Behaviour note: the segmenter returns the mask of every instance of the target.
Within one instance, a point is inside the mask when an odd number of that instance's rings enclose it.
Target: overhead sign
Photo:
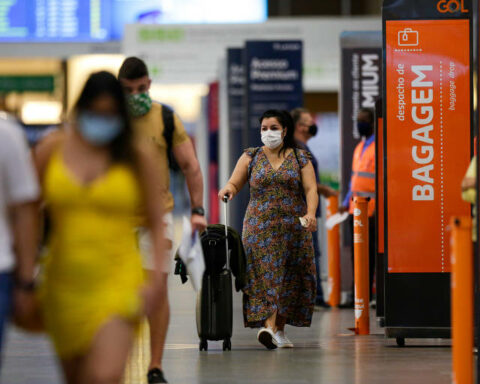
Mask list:
[[[84,42],[91,41],[105,41],[109,39],[110,15],[112,4],[106,1],[92,0],[47,0],[41,1],[19,0],[0,1],[0,41],[5,42],[37,42],[80,41]]]
[[[469,19],[439,19],[435,20],[386,20],[386,113],[387,123],[386,140],[387,208],[388,216],[387,221],[388,273],[428,273],[450,272],[450,249],[447,225],[452,215],[470,215],[470,206],[461,200],[460,191],[461,180],[469,164],[470,123],[471,113]]]
[[[231,48],[227,50],[227,73],[228,117],[229,139],[229,146],[228,153],[231,159],[228,174],[232,173],[237,161],[240,157],[247,146],[246,143],[245,110],[246,92],[245,81],[244,52],[244,48]],[[242,232],[244,213],[248,203],[248,193],[247,188],[242,188],[239,192],[235,199],[231,202],[232,206],[230,210],[231,218],[231,224],[237,231]]]
[[[382,88],[382,37],[381,32],[347,32],[342,34],[340,42],[341,46],[341,83],[340,94],[341,104],[340,111],[341,117],[341,196],[343,200],[348,191],[352,170],[352,161],[354,149],[361,139],[357,129],[357,116],[360,108],[369,108],[374,110],[376,100],[380,97]],[[342,233],[342,242],[344,246],[350,246],[352,237],[351,228],[345,227]]]
[[[276,40],[295,39],[304,41],[304,86],[307,91],[338,91],[339,83],[339,69],[338,65],[340,54],[338,39],[341,33],[347,30],[364,31],[381,29],[381,19],[376,17],[313,18],[277,19],[258,24],[164,25],[154,25],[134,24],[126,26],[123,48],[123,53],[128,56],[132,55],[142,57],[149,67],[153,80],[160,83],[208,83],[216,78],[219,59],[225,56],[226,48],[242,45],[248,40]]]
[[[0,76],[0,92],[24,92],[28,91],[35,92],[53,92],[55,87],[55,80],[54,76],[48,75],[39,75],[37,76],[33,75],[31,76]]]
[[[303,105],[302,73],[302,58],[303,46],[301,41],[295,40],[284,40],[282,41],[248,41],[245,46],[244,59],[246,74],[246,97],[248,137],[247,146],[261,146],[259,117],[267,110],[271,109],[290,110]]]

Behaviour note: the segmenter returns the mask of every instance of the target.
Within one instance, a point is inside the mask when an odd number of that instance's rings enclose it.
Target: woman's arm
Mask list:
[[[251,157],[244,153],[239,159],[233,172],[231,177],[227,183],[220,191],[218,195],[220,200],[227,195],[231,201],[235,195],[240,191],[247,181],[248,173],[248,169],[251,159]]]
[[[471,161],[466,173],[462,181],[461,187],[462,189],[462,199],[467,202],[474,204],[476,200],[476,180],[477,174],[476,169],[476,162],[477,160],[475,155]]]
[[[316,231],[316,221],[315,214],[317,209],[318,203],[318,196],[317,187],[314,169],[311,162],[309,160],[307,164],[301,170],[302,181],[304,192],[306,197],[307,205],[307,213],[304,217],[307,221],[308,226],[307,229],[311,231]]]

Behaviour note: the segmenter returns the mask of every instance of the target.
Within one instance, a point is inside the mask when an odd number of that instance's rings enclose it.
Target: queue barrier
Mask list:
[[[336,307],[340,304],[341,286],[341,277],[340,254],[340,232],[339,225],[336,225],[327,231],[327,241],[328,263],[328,302],[331,307]],[[327,218],[332,216],[338,212],[338,195],[328,197],[327,202]]]
[[[355,290],[354,294],[355,298],[354,308],[355,316],[355,334],[360,335],[369,335],[369,260],[368,205],[369,198],[356,196],[353,199],[354,208],[353,215],[354,226],[353,224],[354,259],[354,284]]]

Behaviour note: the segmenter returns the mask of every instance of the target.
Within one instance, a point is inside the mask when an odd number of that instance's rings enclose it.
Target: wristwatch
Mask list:
[[[36,286],[36,284],[34,280],[29,281],[21,280],[16,280],[15,283],[15,287],[16,285],[17,289],[27,292],[32,292],[35,290]]]
[[[203,207],[193,207],[191,211],[192,215],[206,216],[205,215],[205,211]]]

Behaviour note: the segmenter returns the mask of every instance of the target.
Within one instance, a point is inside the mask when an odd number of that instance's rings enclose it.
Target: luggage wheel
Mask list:
[[[208,351],[208,341],[206,340],[201,340],[199,344],[199,350],[202,351]]]
[[[231,350],[231,340],[229,339],[225,339],[223,342],[223,351],[229,350],[230,352]]]
[[[405,345],[405,338],[401,337],[396,337],[396,342],[399,347],[404,347]]]

